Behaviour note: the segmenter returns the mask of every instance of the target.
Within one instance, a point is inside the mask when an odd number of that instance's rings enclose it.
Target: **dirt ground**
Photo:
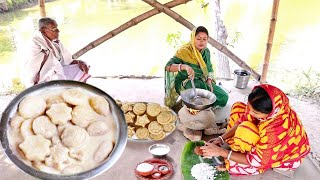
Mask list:
[[[113,78],[111,79],[91,79],[88,83],[96,86],[107,92],[109,94],[115,99],[118,99],[122,101],[134,101],[157,102],[163,105],[164,89],[164,82],[163,78],[153,79],[121,79]],[[317,158],[320,163],[320,102],[316,103],[311,98],[310,100],[306,99],[302,101],[297,99],[293,97],[289,97],[290,103],[293,108],[297,113],[302,121],[304,126],[306,130],[310,141],[311,147],[311,151],[314,157],[318,157]],[[254,81],[250,81],[247,88],[242,90],[238,89],[233,86],[233,81],[221,81],[222,84],[226,89],[231,91],[229,100],[228,105],[232,105],[235,101],[245,101],[245,97],[250,91],[253,86],[259,84]],[[223,114],[228,116],[228,110]]]
[[[93,78],[88,81],[88,83],[101,89],[115,99],[118,99],[122,101],[136,102],[140,101],[145,102],[156,102],[163,105],[164,89],[164,78],[144,79],[129,79],[125,78],[121,79],[115,78],[103,79]],[[311,101],[301,101],[295,98],[289,97],[291,105],[300,117],[307,132],[311,146],[311,156],[313,160],[307,161],[303,165],[295,174],[294,180],[306,177],[306,169],[307,170],[312,168],[318,170],[318,177],[320,173],[319,169],[320,165],[320,125],[320,120],[319,116],[320,112],[320,105]],[[222,81],[222,85],[226,90],[231,91],[229,94],[229,101],[226,107],[221,110],[219,118],[224,118],[228,116],[232,104],[237,101],[244,101],[254,85],[255,87],[258,83],[254,81],[250,81],[248,87],[245,89],[238,89],[234,87],[232,81]],[[7,95],[5,96],[0,96],[0,113],[2,113],[6,107],[15,96],[16,95]],[[256,176],[248,179],[271,179],[275,178],[279,179],[273,172],[267,171],[264,176]],[[4,155],[0,153],[0,166],[4,166],[1,163],[6,161]],[[230,179],[243,179],[239,178],[233,177]],[[310,176],[310,172],[307,176]]]
[[[92,78],[88,83],[96,86],[100,88],[110,94],[114,99],[118,99],[122,101],[129,101],[133,102],[138,101],[153,102],[157,102],[163,105],[164,89],[164,78],[150,79],[119,79],[115,78],[109,79],[98,79]],[[293,108],[297,113],[302,121],[308,135],[311,146],[311,155],[315,161],[314,161],[320,168],[320,102],[316,103],[311,98],[310,100],[306,99],[303,101],[297,99],[293,97],[289,97],[290,103]],[[221,81],[222,85],[228,90],[232,92],[229,93],[230,98],[227,107],[231,107],[232,104],[237,101],[245,101],[247,95],[249,94],[252,87],[258,84],[256,81],[250,81],[246,89],[238,89],[233,86],[233,81]],[[227,109],[226,111],[222,112],[222,118],[228,116],[229,112]]]

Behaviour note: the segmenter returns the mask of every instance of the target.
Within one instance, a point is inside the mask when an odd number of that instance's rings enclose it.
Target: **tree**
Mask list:
[[[220,0],[214,0],[202,6],[208,6],[203,8],[208,8],[212,11],[214,19],[215,31],[214,37],[218,42],[224,46],[228,45],[227,44],[226,40],[228,36],[226,28],[221,17],[221,15]],[[231,79],[229,60],[227,56],[221,52],[217,50],[215,51],[216,57],[217,66],[216,71],[216,76],[219,78],[227,79]]]

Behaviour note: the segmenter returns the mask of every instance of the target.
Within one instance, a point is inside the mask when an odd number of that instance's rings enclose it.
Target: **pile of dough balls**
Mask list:
[[[73,174],[88,170],[98,165],[107,158],[113,149],[115,141],[115,126],[110,109],[108,101],[102,96],[93,95],[83,90],[75,88],[65,89],[60,92],[35,95],[26,97],[20,102],[17,112],[10,122],[12,137],[15,137],[17,149],[24,161],[33,166],[34,168],[51,173],[64,174]],[[91,163],[90,165],[85,163]]]

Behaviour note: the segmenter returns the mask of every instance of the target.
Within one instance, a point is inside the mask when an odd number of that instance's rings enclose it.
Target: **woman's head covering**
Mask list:
[[[274,86],[267,84],[263,84],[254,87],[253,90],[259,87],[263,88],[268,94],[272,102],[272,111],[268,114],[267,119],[275,118],[278,115],[286,109],[289,108],[289,100],[285,94],[278,88]]]
[[[196,27],[192,30],[191,37],[191,38],[189,42],[183,46],[176,52],[175,56],[184,61],[190,63],[195,64],[199,64],[200,67],[206,79],[208,76],[208,70],[206,64],[203,59],[201,54],[197,48],[195,46],[195,41],[196,31],[198,27]]]

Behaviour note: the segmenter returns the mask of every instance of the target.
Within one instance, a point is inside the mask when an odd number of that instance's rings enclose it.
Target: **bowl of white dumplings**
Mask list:
[[[10,160],[22,171],[32,176],[42,179],[88,179],[96,176],[106,171],[113,166],[120,157],[123,152],[127,142],[127,127],[124,115],[112,97],[103,91],[91,85],[75,81],[60,80],[58,81],[51,81],[34,86],[27,89],[14,98],[4,111],[2,115],[0,127],[0,140],[5,153]]]

